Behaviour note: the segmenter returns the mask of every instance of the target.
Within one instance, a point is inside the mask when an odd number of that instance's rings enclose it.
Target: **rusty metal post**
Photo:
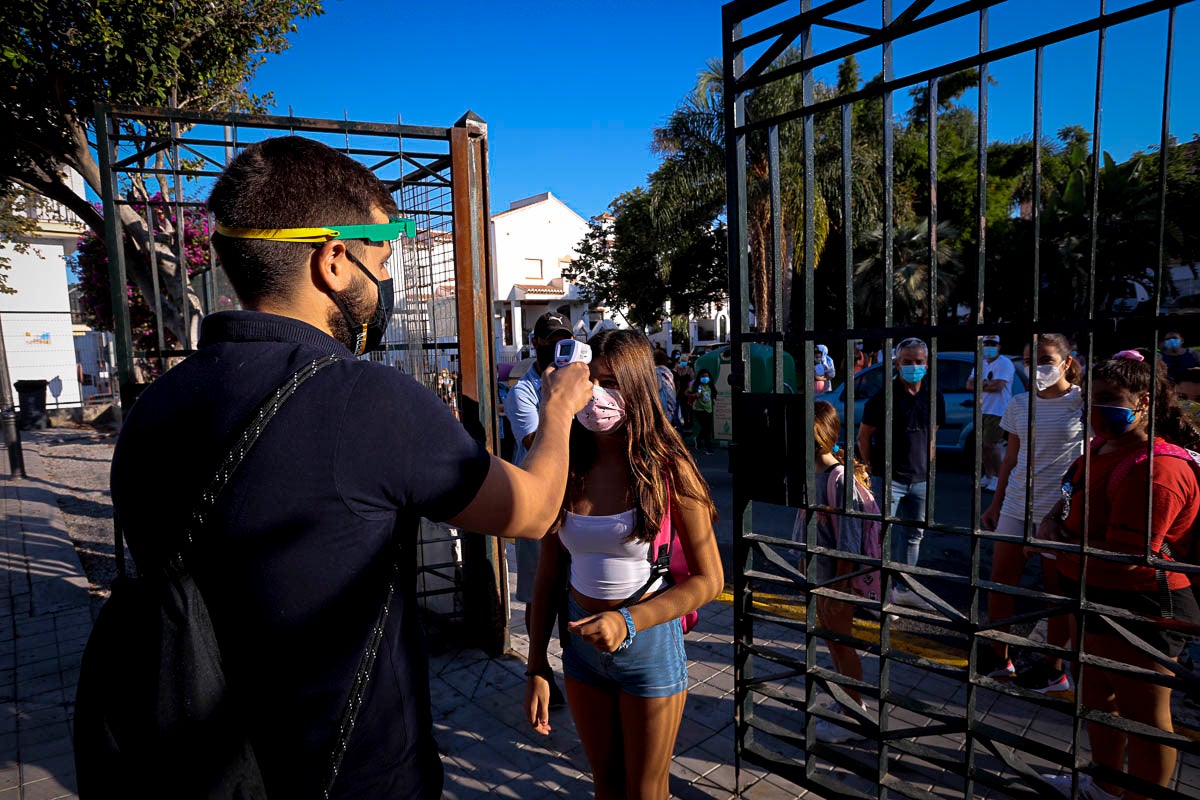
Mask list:
[[[456,295],[461,381],[461,419],[471,434],[485,442],[492,453],[499,453],[496,402],[497,393],[495,363],[491,332],[492,282],[487,165],[487,124],[476,115],[468,111],[451,130],[450,143]],[[509,648],[507,572],[502,539],[468,532],[464,537],[464,601],[468,630],[477,631],[477,644],[491,655],[501,654]]]

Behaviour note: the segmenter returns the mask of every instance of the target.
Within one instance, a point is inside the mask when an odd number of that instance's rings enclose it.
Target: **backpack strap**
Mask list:
[[[669,481],[666,490],[666,504],[658,532],[648,548],[648,559],[650,563],[650,573],[646,582],[619,606],[626,607],[636,604],[656,581],[662,579],[671,584],[672,578],[670,570],[671,554],[674,532],[671,522],[671,494]]]
[[[840,465],[830,470],[826,480],[827,498],[827,504],[834,508],[840,508],[840,504],[834,501],[837,495],[836,484],[839,477],[844,477],[845,473],[845,467]],[[839,520],[840,514],[827,514],[833,526],[835,546],[840,549],[840,529]]]
[[[322,370],[339,360],[338,355],[330,355],[320,359],[314,360],[303,366],[277,387],[257,409],[203,492],[184,525],[183,540],[175,557],[182,567],[185,563],[185,552],[193,548],[195,535],[206,523],[218,498],[235,472],[274,416],[293,395],[300,386]]]

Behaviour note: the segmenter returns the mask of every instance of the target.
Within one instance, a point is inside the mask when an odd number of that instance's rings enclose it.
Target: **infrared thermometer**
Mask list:
[[[592,358],[592,352],[590,346],[575,339],[560,340],[555,346],[554,357],[554,366],[561,369],[574,362],[589,364]]]

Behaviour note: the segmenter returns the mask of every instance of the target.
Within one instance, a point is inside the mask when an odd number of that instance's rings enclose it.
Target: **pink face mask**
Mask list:
[[[597,385],[593,385],[593,397],[581,411],[577,413],[576,418],[586,429],[598,433],[602,433],[612,431],[621,425],[625,419],[624,403],[619,391],[605,389]]]

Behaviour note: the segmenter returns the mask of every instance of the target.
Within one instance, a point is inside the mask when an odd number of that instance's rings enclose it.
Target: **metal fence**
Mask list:
[[[394,313],[382,348],[368,357],[404,371],[439,395],[472,433],[496,452],[495,383],[486,298],[490,296],[486,216],[486,124],[469,112],[451,128],[273,116],[184,112],[175,109],[98,107],[97,124],[120,396],[126,408],[149,382],[195,350],[202,315],[236,307],[238,302],[209,242],[214,223],[204,203],[222,169],[246,145],[269,137],[293,134],[314,138],[367,165],[390,189],[404,216],[415,220],[416,236],[401,241],[388,265],[395,283]],[[507,604],[502,551],[493,539],[425,523],[419,553],[419,591],[425,605],[446,625],[494,652],[507,648]]]
[[[1134,797],[1185,798],[1200,793],[1200,718],[1184,698],[1200,694],[1200,677],[1188,664],[1153,654],[1137,641],[1164,627],[1195,637],[1200,627],[1122,605],[1117,593],[1088,580],[1118,565],[1196,576],[1190,553],[1169,561],[1149,540],[1134,553],[1106,540],[1087,510],[1101,499],[1090,482],[1095,457],[1086,446],[1074,496],[1086,520],[1079,538],[1061,542],[1037,539],[1038,522],[1027,499],[1021,533],[995,533],[979,525],[991,493],[982,487],[984,385],[983,335],[997,334],[1017,363],[1030,344],[1036,365],[1039,333],[1066,333],[1085,367],[1131,347],[1153,361],[1169,330],[1200,341],[1199,316],[1175,313],[1185,293],[1172,217],[1172,159],[1195,155],[1171,122],[1171,108],[1197,75],[1172,73],[1178,47],[1200,35],[1196,7],[1179,0],[1045,4],[983,0],[956,2],[869,0],[738,0],[724,6],[722,25],[732,340],[736,739],[737,767],[766,769],[821,797],[1062,797],[1042,775],[1063,775],[1063,791],[1080,797],[1093,779]],[[842,495],[824,504],[814,436],[814,399],[832,401],[841,421],[841,447],[850,468],[867,393],[889,410],[906,385],[893,380],[897,346],[913,336],[928,344],[927,391],[947,398],[946,422],[933,438],[925,481],[897,480],[893,440],[937,425],[937,403],[918,421],[884,413],[874,428],[877,514],[864,510],[847,480]],[[1154,61],[1138,63],[1148,152],[1108,161],[1101,122],[1113,71],[1105,60],[1127,33],[1153,43]],[[1008,645],[1021,668],[1045,656],[1062,658],[1078,683],[1074,691],[1041,693],[989,672],[982,659],[999,644]],[[996,546],[1032,547],[1080,564],[1082,581],[1049,589],[1032,563],[1020,585],[992,577]],[[871,558],[821,539],[825,528],[879,522],[883,555]],[[1085,114],[1058,144],[1044,129],[1051,86],[1060,104],[1084,98]],[[842,368],[841,385],[821,398],[814,394],[814,346],[826,342]],[[1029,127],[1008,150],[996,143],[997,113],[1021,114]],[[842,580],[880,570],[882,602],[852,594]],[[862,678],[837,671],[829,645],[852,647],[862,656]],[[1113,212],[1121,177],[1142,187],[1137,214]],[[1150,436],[1168,430],[1162,386],[1150,389]],[[804,374],[799,395],[784,395],[784,354],[791,352]],[[852,604],[858,620],[840,631],[817,609]],[[1050,618],[1073,620],[1071,642],[1048,641],[1043,629]],[[1033,402],[1020,435],[1024,447],[1037,447],[1039,402]],[[925,530],[920,558],[907,560],[901,528]],[[1147,719],[1147,706],[1162,702],[1156,686],[1172,688],[1168,718]],[[773,392],[750,392],[752,367],[772,371]],[[1164,780],[1146,778],[1150,752],[1175,766]],[[990,619],[988,594],[1013,598],[1016,611]],[[841,744],[817,735],[830,722],[863,738]],[[1091,374],[1084,374],[1081,416],[1096,404]],[[921,502],[897,509],[895,499],[920,481]],[[1009,388],[1034,390],[1019,362]],[[836,577],[815,570],[828,557],[841,566]],[[1035,491],[1033,469],[1010,478]],[[1129,741],[1129,767],[1111,755]],[[1151,472],[1165,459],[1144,446]],[[867,701],[862,713],[851,708],[850,690]],[[1019,15],[1019,25],[996,25],[1005,13]],[[895,603],[897,586],[918,600]],[[906,95],[914,99],[907,116],[896,105]],[[1114,658],[1113,641],[1136,658]],[[1010,207],[989,208],[1000,197],[1016,198]]]

